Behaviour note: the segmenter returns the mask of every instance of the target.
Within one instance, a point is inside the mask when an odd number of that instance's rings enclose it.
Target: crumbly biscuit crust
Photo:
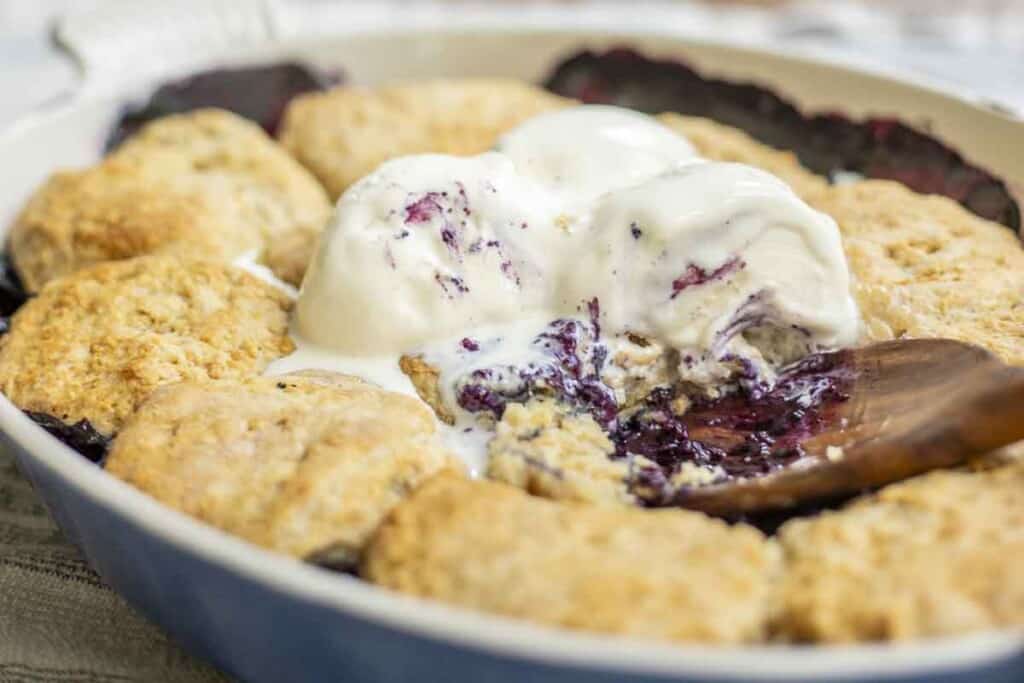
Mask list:
[[[777,627],[782,636],[798,641],[841,642],[916,638],[1024,625],[1024,579],[1018,569],[1024,565],[1024,461],[981,472],[937,472],[885,488],[876,495],[863,498],[843,510],[786,523],[778,536],[785,553],[786,568],[780,590],[782,609]]]
[[[426,81],[374,88],[344,86],[322,93],[305,94],[295,99],[287,109],[279,136],[285,147],[320,179],[332,197],[337,198],[350,185],[387,159],[416,153],[479,154],[491,148],[500,134],[534,115],[574,103],[530,84],[509,79],[459,79]]]
[[[454,460],[439,442],[430,411],[414,399],[380,389],[355,378],[325,372],[207,382],[186,382],[159,389],[132,418],[115,440],[106,465],[107,470],[175,508],[260,545],[301,558],[315,552],[328,553],[335,563],[353,562],[382,516],[424,479],[442,468],[455,468]]]
[[[830,187],[808,199],[816,208],[833,216],[839,225],[854,280],[854,290],[865,324],[865,342],[903,337],[950,338],[983,346],[1011,364],[1024,365],[1024,252],[1017,237],[1004,228],[974,216],[952,200],[935,196],[919,195],[892,181],[864,181],[856,183]]]
[[[99,432],[112,435],[157,386],[184,380],[243,377],[261,372],[268,363],[294,349],[286,331],[290,299],[278,289],[229,264],[163,255],[154,255],[99,264],[51,282],[15,314],[10,331],[0,339],[0,389],[21,409],[51,414],[69,423],[87,418]]]
[[[589,415],[574,415],[551,400],[536,400],[526,404],[512,404],[507,407],[488,446],[488,477],[548,498],[599,503],[632,503],[634,499],[627,489],[627,462],[610,460],[614,446],[600,427]]]
[[[203,110],[164,118],[150,123],[102,162],[86,170],[57,173],[33,195],[11,229],[10,244],[14,264],[30,292],[39,290],[46,282],[94,263],[126,258],[162,250],[202,254],[208,258],[230,259],[289,237],[293,232],[319,233],[330,214],[330,202],[319,184],[255,125],[223,110]]]
[[[430,406],[440,420],[450,425],[455,424],[455,416],[444,403],[440,388],[440,371],[431,365],[418,355],[402,355],[399,361],[401,371],[408,376],[420,399]]]
[[[158,251],[185,253],[192,251],[216,259],[229,259],[238,254],[258,248],[259,243],[245,227],[235,205],[222,199],[231,192],[223,183],[204,184],[192,174],[174,174],[162,178],[150,167],[156,177],[140,173],[135,164],[110,159],[88,170],[55,173],[31,198],[12,227],[9,240],[12,262],[29,292],[37,292],[49,281],[68,275],[83,267]],[[166,155],[154,155],[155,164]]]
[[[730,526],[697,513],[678,510],[646,510],[548,501],[499,483],[440,476],[429,481],[393,511],[370,541],[362,568],[363,575],[374,582],[399,591],[504,615],[571,628],[682,641],[738,643],[763,639],[770,611],[770,588],[779,568],[777,549],[756,530],[742,525]]]

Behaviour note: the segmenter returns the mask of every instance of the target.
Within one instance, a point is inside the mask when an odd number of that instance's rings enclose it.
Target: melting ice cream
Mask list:
[[[439,394],[452,414],[500,414],[505,402],[548,392],[579,406],[606,423],[625,400],[630,387],[682,382],[711,395],[731,381],[771,383],[779,366],[814,352],[853,344],[860,323],[836,224],[809,207],[776,177],[748,166],[700,160],[686,140],[649,117],[616,108],[583,106],[536,117],[504,136],[494,152],[466,158],[437,155],[409,156],[387,162],[344,193],[303,284],[296,308],[295,327],[300,338],[345,358],[418,356],[437,371]]]

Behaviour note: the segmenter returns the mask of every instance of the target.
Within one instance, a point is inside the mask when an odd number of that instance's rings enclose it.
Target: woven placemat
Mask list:
[[[129,681],[198,683],[229,681],[227,677],[185,652],[106,587],[56,527],[28,481],[19,472],[11,456],[0,449],[0,683],[51,681]]]

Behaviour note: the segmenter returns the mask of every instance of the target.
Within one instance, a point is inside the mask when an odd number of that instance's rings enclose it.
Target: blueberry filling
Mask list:
[[[589,320],[559,319],[554,321],[534,339],[531,345],[541,359],[521,366],[506,366],[478,368],[456,382],[456,401],[465,410],[472,413],[488,412],[500,419],[508,403],[523,403],[536,396],[552,396],[565,404],[590,415],[606,429],[614,427],[618,406],[613,391],[600,378],[607,356],[607,348],[599,341],[598,305],[595,299],[588,304]]]
[[[86,420],[81,420],[73,424],[68,424],[54,416],[40,412],[24,411],[27,416],[54,436],[92,462],[101,464],[107,452],[111,439],[101,434]],[[15,270],[7,253],[1,253],[0,258],[0,336],[9,330],[11,316],[28,300],[29,296]]]
[[[0,335],[4,334],[9,330],[10,318],[28,299],[30,295],[26,292],[20,278],[15,270],[8,254],[3,252],[0,256]]]
[[[615,458],[626,459],[642,456],[656,466],[639,467],[631,472],[630,487],[646,505],[672,505],[685,496],[686,486],[673,486],[672,481],[685,463],[720,472],[723,478],[748,478],[766,475],[806,456],[801,444],[837,419],[837,406],[849,399],[849,391],[855,376],[848,351],[812,355],[781,370],[775,384],[769,388],[759,384],[752,390],[749,384],[741,382],[735,392],[716,399],[697,398],[681,416],[671,406],[677,395],[672,389],[658,389],[651,393],[642,409],[620,423],[611,435],[616,447]]]
[[[111,438],[99,433],[88,420],[83,419],[70,425],[50,414],[30,411],[24,411],[26,415],[56,438],[92,462],[102,465],[110,445]]]
[[[1021,227],[1020,209],[1003,182],[982,169],[967,163],[961,155],[928,135],[892,118],[872,118],[856,122],[837,112],[805,116],[793,104],[767,89],[751,84],[704,77],[682,62],[650,59],[630,49],[619,48],[602,53],[584,51],[560,63],[546,81],[546,87],[556,93],[590,103],[603,103],[629,107],[652,114],[667,111],[708,118],[741,129],[765,144],[794,152],[805,167],[830,179],[843,171],[858,173],[867,177],[895,180],[918,192],[944,195],[959,202],[975,214],[1019,231]]]
[[[307,92],[323,90],[340,83],[342,79],[339,73],[322,72],[301,64],[285,62],[274,64],[228,69],[216,69],[197,73],[186,78],[161,85],[142,106],[125,110],[109,135],[105,147],[106,151],[112,150],[149,121],[168,115],[186,112],[205,107],[215,107],[229,110],[258,124],[271,135],[276,133],[287,105],[294,97]]]

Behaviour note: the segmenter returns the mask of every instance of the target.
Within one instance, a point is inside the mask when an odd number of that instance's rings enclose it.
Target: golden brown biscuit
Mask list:
[[[13,263],[29,292],[39,291],[47,282],[93,264],[127,258],[156,251],[195,252],[216,259],[229,259],[239,254],[259,247],[257,236],[247,228],[235,204],[223,198],[230,196],[230,187],[223,183],[206,184],[192,173],[161,177],[140,173],[135,164],[112,159],[88,170],[55,173],[31,198],[10,231],[10,251]]]
[[[336,199],[351,184],[391,157],[420,153],[477,154],[489,150],[501,134],[528,118],[545,111],[569,105],[573,102],[521,81],[502,79],[466,79],[428,81],[369,89],[357,86],[345,86],[325,92],[302,95],[291,102],[286,112],[279,137],[286,148],[318,177]]]
[[[440,371],[431,365],[420,356],[412,355],[402,355],[399,361],[400,368],[409,378],[419,397],[432,408],[438,418],[447,424],[451,425],[455,424],[455,416],[451,409],[445,403],[442,397],[440,385]]]
[[[756,641],[764,637],[769,611],[770,589],[778,568],[777,549],[756,530],[742,525],[730,526],[697,513],[677,510],[650,510],[547,501],[499,483],[440,476],[429,481],[398,506],[379,528],[366,550],[361,572],[369,580],[399,591],[504,615],[570,628],[682,641],[733,643]]]
[[[49,283],[14,315],[10,332],[0,339],[0,389],[21,409],[48,413],[69,423],[87,418],[99,432],[112,435],[156,387],[177,381],[243,377],[259,373],[271,360],[289,353],[293,347],[286,330],[290,299],[276,288],[229,264],[163,255],[153,255],[95,265]]]
[[[915,638],[1024,625],[1024,519],[1024,463],[1019,462],[984,472],[937,472],[886,488],[839,511],[785,524],[780,533],[786,568],[781,586],[782,609],[778,629],[783,636],[800,641],[841,642]]]
[[[759,168],[775,175],[787,183],[801,198],[806,198],[827,187],[827,180],[803,167],[792,152],[779,150],[760,143],[741,130],[705,118],[684,116],[673,113],[665,113],[658,116],[660,122],[688,138],[701,156],[716,161],[742,163]]]
[[[99,261],[123,259],[160,250],[191,251],[213,259],[230,259],[288,237],[293,232],[319,232],[329,216],[330,205],[324,191],[308,173],[253,124],[223,110],[204,110],[152,121],[104,161],[87,170],[56,173],[30,200],[11,229],[10,244],[13,262],[29,291],[36,291],[48,281]]]
[[[176,384],[156,390],[115,439],[105,469],[168,505],[257,544],[298,557],[316,552],[337,564],[353,563],[366,539],[384,515],[426,477],[455,463],[440,443],[430,411],[412,398],[383,390],[352,377],[330,373],[301,373],[293,375]]]
[[[634,498],[627,489],[628,466],[626,460],[612,460],[614,446],[599,425],[588,415],[574,415],[550,400],[536,400],[526,404],[510,404],[505,411],[488,446],[488,477],[526,490],[533,494],[556,499],[603,503],[632,503]]]
[[[321,229],[304,228],[291,231],[270,243],[264,251],[261,260],[272,272],[275,276],[283,281],[296,287],[300,287],[308,266],[312,259],[320,238]]]
[[[855,278],[854,291],[865,322],[866,339],[872,341],[901,337],[947,337],[984,346],[1008,362],[1024,365],[1024,251],[1015,235],[1004,228],[973,215],[951,200],[940,197],[919,195],[892,181],[862,181],[854,184],[830,187],[809,199],[816,208],[833,216],[839,224],[848,261]]]

